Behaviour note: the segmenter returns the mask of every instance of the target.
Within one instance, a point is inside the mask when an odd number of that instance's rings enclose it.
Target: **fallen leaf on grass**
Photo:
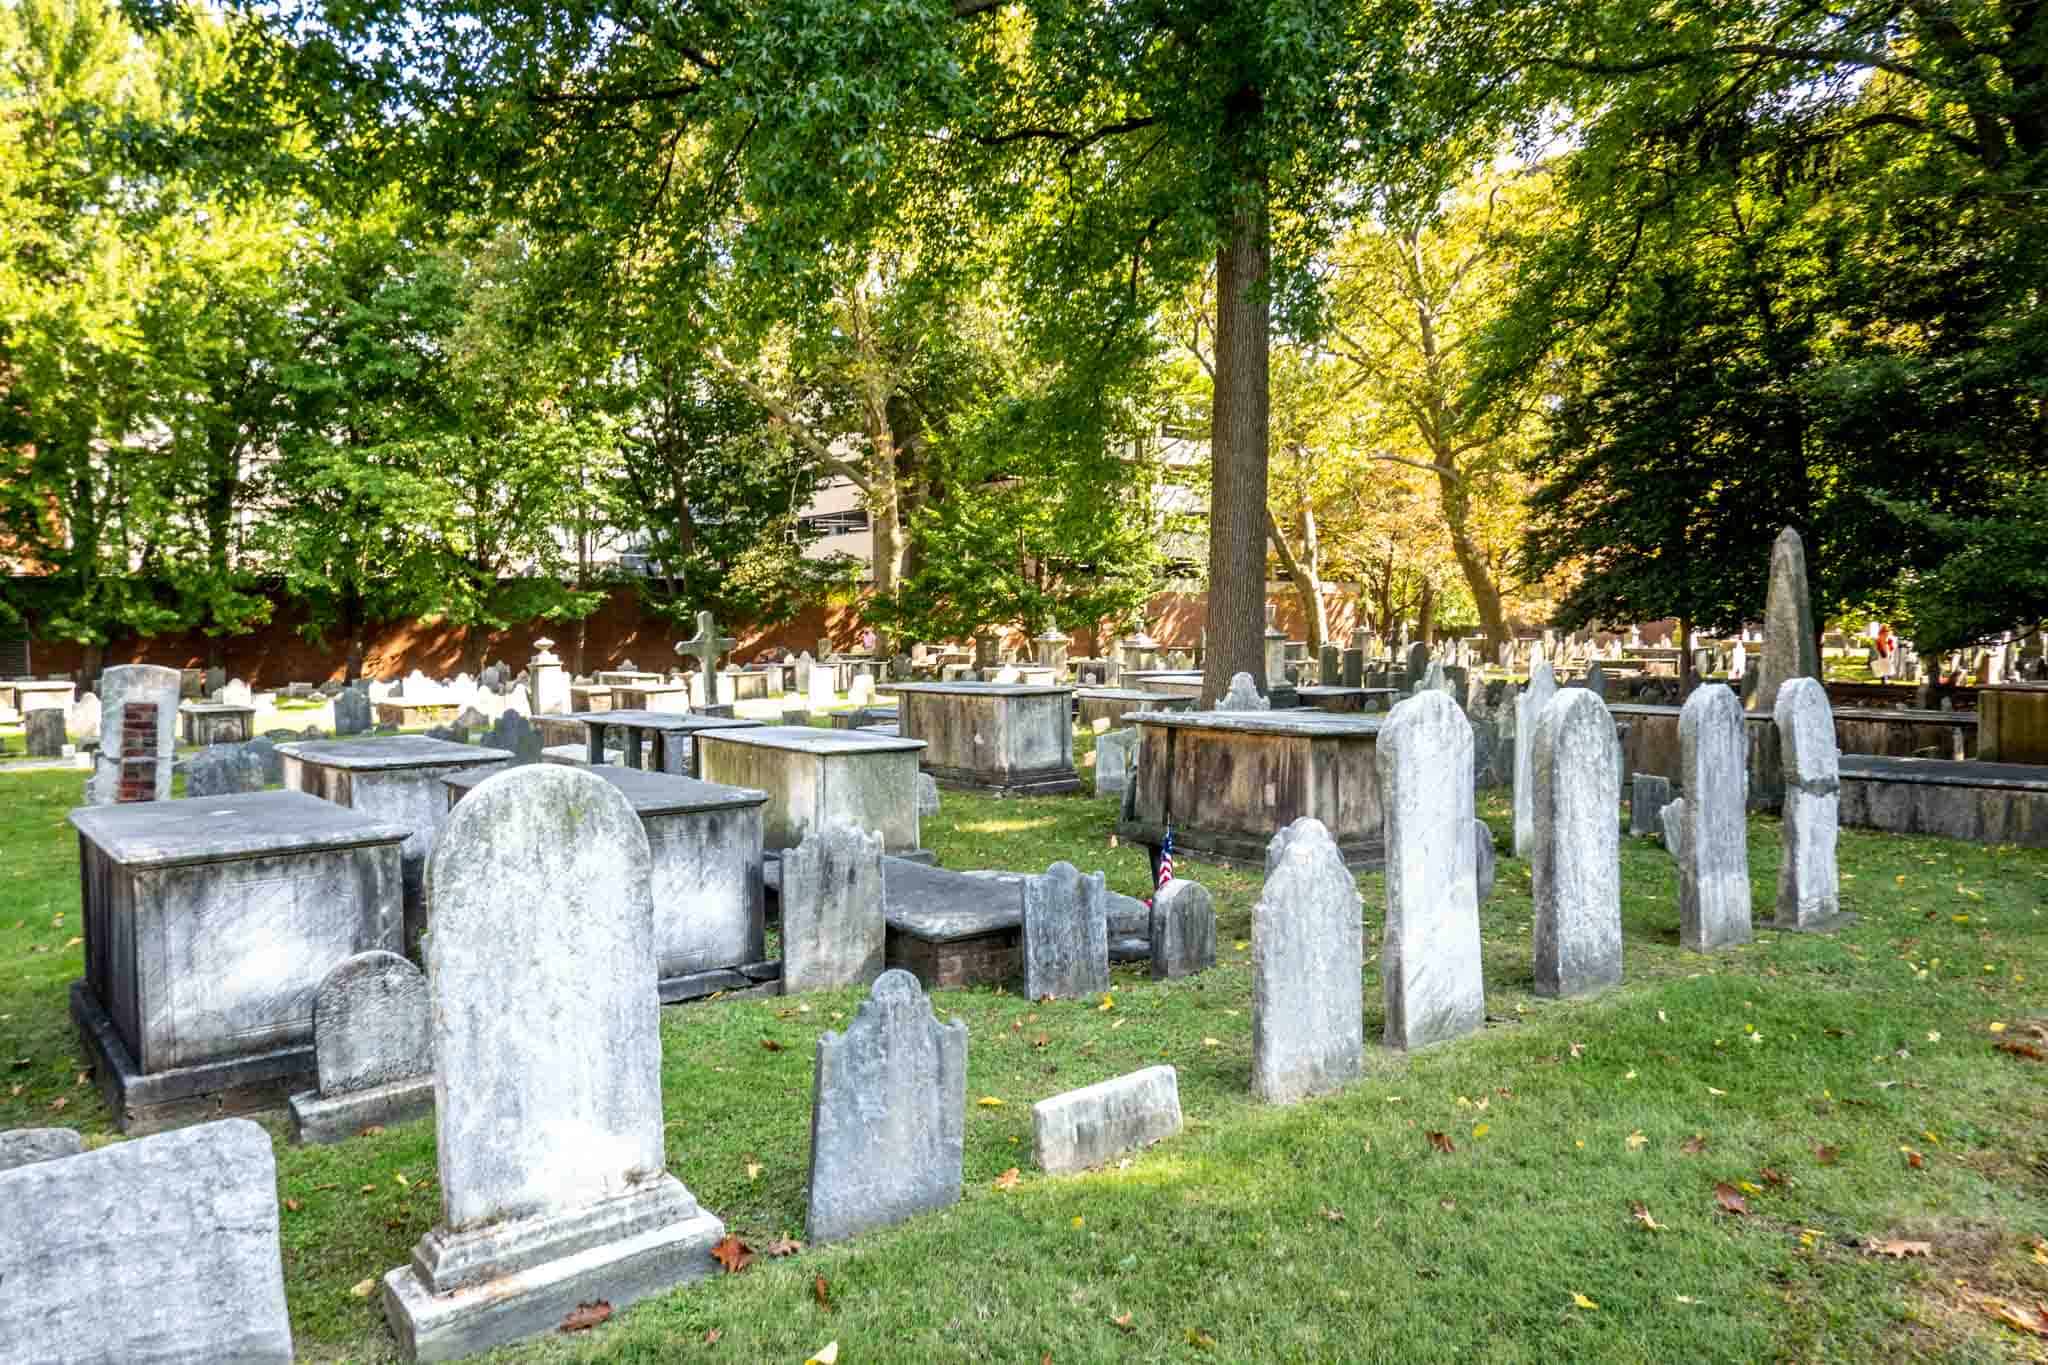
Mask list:
[[[1583,1310],[1595,1310],[1599,1309],[1599,1304],[1581,1292],[1574,1291],[1572,1295],[1572,1304],[1575,1308]]]
[[[1572,1042],[1569,1046],[1569,1052],[1571,1057],[1576,1058],[1580,1057],[1588,1045],[1583,1042]]]
[[[1834,1165],[1839,1156],[1839,1149],[1832,1145],[1816,1145],[1813,1149],[1813,1153],[1818,1163],[1822,1165]]]
[[[1871,1255],[1902,1259],[1910,1257],[1925,1257],[1931,1254],[1931,1242],[1892,1240],[1878,1243],[1866,1243],[1864,1250]]]
[[[1431,1130],[1426,1132],[1426,1136],[1429,1143],[1438,1153],[1448,1154],[1454,1152],[1455,1148],[1453,1141],[1445,1134],[1439,1131]]]
[[[1020,1168],[1012,1166],[993,1181],[993,1188],[998,1190],[1007,1191],[1017,1189],[1021,1179]]]
[[[1904,1156],[1906,1164],[1910,1169],[1923,1169],[1925,1164],[1923,1154],[1908,1147],[1901,1146],[1900,1150]]]
[[[378,1281],[372,1276],[359,1282],[351,1288],[350,1292],[352,1296],[359,1298],[368,1298],[375,1290]]]
[[[2048,1053],[2029,1043],[2007,1040],[1995,1044],[1998,1050],[2017,1057],[2035,1061],[2048,1061]]]
[[[1718,1097],[1725,1097],[1728,1092],[1708,1085],[1707,1091],[1710,1095]]]
[[[302,1206],[300,1201],[294,1198],[287,1198],[284,1202],[285,1208],[291,1212],[299,1212]]]
[[[1640,1130],[1632,1131],[1625,1140],[1625,1145],[1629,1151],[1640,1151],[1647,1143],[1648,1139]]]
[[[1345,1216],[1342,1211],[1331,1207],[1324,1207],[1320,1211],[1322,1217],[1327,1221],[1334,1224],[1342,1224],[1345,1220]]]
[[[977,1107],[993,1109],[1003,1107],[1005,1103],[1003,1099],[993,1096],[984,1096],[976,1100]]]
[[[804,1242],[786,1236],[781,1236],[770,1242],[762,1249],[762,1254],[772,1258],[781,1258],[800,1253],[804,1247]]]
[[[754,1258],[753,1250],[736,1236],[729,1234],[712,1247],[710,1253],[728,1274],[735,1274],[744,1270]]]
[[[807,1358],[803,1365],[836,1365],[838,1357],[838,1344],[835,1339],[812,1356]]]
[[[1483,1122],[1476,1124],[1472,1130],[1472,1138],[1477,1139],[1484,1138],[1490,1130],[1490,1125]]]
[[[2010,1300],[1965,1287],[1960,1291],[1963,1298],[1985,1313],[2015,1329],[2034,1336],[2048,1337],[2048,1306],[2040,1305],[2030,1308],[2014,1303]]]
[[[1767,1186],[1782,1186],[1787,1183],[1785,1177],[1775,1169],[1767,1166],[1762,1168],[1759,1173],[1760,1177]]]
[[[564,1333],[568,1333],[588,1330],[608,1320],[613,1315],[613,1309],[608,1301],[599,1300],[580,1304],[564,1318],[559,1330]]]
[[[1032,1040],[1031,1046],[1035,1049],[1042,1049],[1049,1046],[1050,1040],[1048,1035],[1041,1034]]]
[[[1185,1333],[1185,1338],[1188,1344],[1204,1350],[1213,1350],[1217,1344],[1215,1338],[1206,1332],[1193,1328],[1186,1328]]]
[[[1204,1037],[1202,1040],[1202,1045],[1207,1048],[1211,1048],[1220,1047],[1220,1040],[1213,1037]]]
[[[1746,1215],[1750,1212],[1742,1193],[1734,1186],[1725,1182],[1720,1182],[1715,1185],[1715,1193],[1718,1206],[1725,1212],[1738,1215]]]
[[[1688,1155],[1698,1155],[1706,1149],[1708,1141],[1703,1134],[1696,1134],[1681,1143],[1681,1153]]]
[[[1664,1230],[1666,1225],[1662,1225],[1656,1221],[1644,1203],[1636,1201],[1631,1204],[1632,1217],[1647,1229],[1652,1230]]]
[[[705,1345],[714,1345],[722,1338],[722,1329],[714,1328],[706,1330],[702,1339]]]
[[[826,1277],[820,1274],[815,1276],[813,1288],[815,1300],[821,1308],[828,1312],[832,1311],[833,1306],[830,1300],[829,1286]]]
[[[1115,1001],[1113,995],[1109,993],[1104,993],[1097,1007],[1099,1011],[1109,1011],[1115,1009]]]
[[[748,1161],[745,1166],[745,1172],[750,1182],[758,1179],[764,1168],[762,1164],[756,1161]]]
[[[767,1038],[760,1039],[760,1045],[763,1050],[771,1052],[779,1052],[783,1050],[783,1045],[779,1042],[775,1040]]]
[[[1127,1333],[1134,1330],[1132,1313],[1128,1311],[1120,1315],[1114,1316],[1109,1319],[1112,1325]]]

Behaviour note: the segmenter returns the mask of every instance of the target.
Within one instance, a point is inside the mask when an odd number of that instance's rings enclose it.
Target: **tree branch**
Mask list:
[[[769,414],[772,421],[790,434],[802,447],[827,468],[849,480],[865,494],[873,493],[872,481],[864,470],[834,453],[826,443],[793,413],[788,405],[723,355],[719,347],[712,345],[705,348],[705,357]]]

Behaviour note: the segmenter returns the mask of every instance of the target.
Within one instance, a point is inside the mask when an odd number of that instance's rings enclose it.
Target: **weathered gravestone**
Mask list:
[[[1683,798],[1677,798],[1666,805],[1659,811],[1658,820],[1665,847],[1675,861],[1682,863],[1683,838],[1686,803]]]
[[[1319,683],[1324,686],[1340,685],[1342,676],[1342,652],[1334,643],[1325,643],[1319,648],[1318,659],[1319,663],[1318,678]]]
[[[1533,863],[1535,990],[1538,995],[1557,997],[1578,995],[1619,983],[1622,975],[1619,848],[1617,743],[1613,721],[1600,697],[1585,688],[1560,690],[1536,721],[1534,804],[1536,835]]]
[[[1098,736],[1094,750],[1095,760],[1094,779],[1096,795],[1121,795],[1132,781],[1140,733],[1134,726],[1108,731]]]
[[[1795,677],[1821,678],[1818,642],[1802,540],[1796,530],[1788,526],[1781,531],[1772,547],[1765,610],[1764,650],[1753,693],[1749,695],[1749,708],[1767,715],[1774,714],[1778,692],[1785,681]]]
[[[1700,952],[1751,940],[1751,910],[1746,841],[1745,798],[1747,743],[1742,708],[1726,686],[1706,685],[1697,689],[1680,710],[1681,783],[1685,792],[1679,846],[1681,944]]]
[[[61,757],[66,741],[65,725],[66,713],[63,707],[50,707],[26,712],[22,718],[27,753],[30,757],[45,758]]]
[[[1482,906],[1489,900],[1496,881],[1496,859],[1492,831],[1485,821],[1474,818],[1474,873],[1476,902]]]
[[[475,787],[451,812],[428,862],[427,889],[432,929],[426,940],[432,1010],[442,1220],[382,1282],[385,1314],[409,1360],[450,1360],[554,1329],[580,1304],[602,1300],[616,1308],[706,1273],[724,1228],[665,1168],[659,1017],[647,837],[625,796],[583,769],[541,763],[512,768]]]
[[[54,1160],[77,1155],[83,1151],[82,1137],[76,1130],[67,1128],[30,1128],[0,1132],[0,1173],[36,1162]]]
[[[817,1042],[808,1191],[807,1234],[813,1241],[834,1241],[948,1206],[960,1198],[963,1169],[967,1028],[958,1018],[940,1025],[914,975],[893,968],[879,977],[845,1033],[825,1032]]]
[[[1514,730],[1514,855],[1525,858],[1532,852],[1534,839],[1533,810],[1533,751],[1538,719],[1557,691],[1554,672],[1548,659],[1539,657],[1531,666],[1529,685],[1516,702]]]
[[[432,1039],[427,979],[417,966],[398,954],[375,949],[341,961],[323,978],[314,1002],[314,1041],[318,1078],[316,1090],[293,1095],[289,1102],[295,1143],[328,1143],[344,1140],[370,1126],[406,1122],[432,1112],[434,1100]]]
[[[1174,1067],[1157,1065],[1047,1098],[1032,1106],[1034,1162],[1047,1173],[1060,1174],[1102,1165],[1130,1151],[1145,1147],[1181,1132],[1182,1116]]]
[[[837,699],[834,687],[834,670],[830,665],[814,664],[809,671],[808,688],[806,693],[810,709],[813,713],[825,711],[834,705]]]
[[[281,1261],[275,1164],[269,1134],[247,1119],[226,1119],[0,1172],[0,1209],[10,1210],[0,1255],[0,1357],[18,1362],[146,1362],[150,1365],[288,1365],[294,1358]]]
[[[500,715],[495,725],[481,737],[481,746],[510,753],[514,764],[539,763],[542,746],[541,736],[529,718],[520,712],[508,710]]]
[[[1072,865],[1063,861],[1052,864],[1045,874],[1025,878],[1023,889],[1022,942],[1026,995],[1029,1000],[1078,998],[1103,993],[1109,989],[1107,905],[1103,873],[1098,872],[1084,876]]]
[[[209,746],[187,760],[185,766],[187,798],[229,795],[261,790],[266,782],[262,756],[242,744]]]
[[[1471,761],[1471,728],[1454,701],[1441,691],[1427,690],[1395,706],[1380,734],[1376,758],[1387,831],[1386,895],[1387,917],[1380,961],[1386,1010],[1385,1043],[1396,1048],[1419,1048],[1480,1029],[1484,1016],[1476,878],[1475,825],[1472,784],[1466,777]]]
[[[1660,832],[1662,811],[1672,800],[1672,787],[1668,777],[1655,774],[1634,773],[1630,779],[1630,836],[1636,838],[1647,838]]]
[[[93,804],[162,800],[169,798],[182,675],[176,670],[149,665],[122,665],[104,670],[100,680],[102,695],[99,750],[87,788],[87,802]]]
[[[797,846],[784,851],[781,862],[781,890],[784,994],[873,983],[884,969],[886,938],[881,836],[846,825],[833,825],[807,834]]]
[[[66,730],[81,742],[99,739],[101,730],[101,704],[99,698],[89,690],[64,710]]]
[[[1780,687],[1773,717],[1780,740],[1785,789],[1782,823],[1783,847],[1773,928],[1829,933],[1856,918],[1841,911],[1837,851],[1840,791],[1839,755],[1832,713],[1823,684],[1811,677],[1787,679]]]
[[[1341,685],[1348,688],[1357,688],[1364,686],[1365,664],[1365,653],[1362,648],[1354,647],[1343,650],[1340,680]]]
[[[1199,883],[1177,878],[1155,893],[1148,916],[1151,980],[1174,979],[1208,970],[1215,963],[1215,917],[1211,893]]]
[[[1362,1063],[1362,930],[1358,886],[1322,822],[1305,816],[1275,835],[1268,847],[1264,886],[1253,912],[1253,1047],[1251,1088],[1258,1100],[1286,1104],[1342,1086],[1358,1076]]]
[[[1429,646],[1418,640],[1408,647],[1405,657],[1404,687],[1410,691],[1425,677],[1430,661]]]
[[[1216,711],[1265,711],[1270,709],[1270,701],[1260,694],[1250,675],[1244,671],[1233,675],[1226,695],[1218,700],[1215,707]]]
[[[705,704],[715,704],[723,699],[715,694],[719,659],[738,644],[737,638],[720,636],[710,611],[699,611],[696,616],[697,629],[694,637],[675,646],[676,655],[693,657],[698,665],[698,671],[704,681],[705,694],[703,700]]]
[[[920,819],[937,815],[940,810],[940,795],[936,780],[931,774],[921,772],[916,775],[916,809]]]
[[[346,687],[333,698],[334,729],[337,737],[364,733],[370,729],[373,722],[371,701],[367,691],[359,684]]]

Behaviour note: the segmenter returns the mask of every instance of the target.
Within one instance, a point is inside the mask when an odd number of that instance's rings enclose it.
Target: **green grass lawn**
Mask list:
[[[2048,1065],[1998,1046],[2048,1047],[2048,854],[1844,832],[1844,902],[1864,918],[1837,938],[1760,933],[1754,945],[1709,958],[1679,950],[1674,866],[1658,844],[1623,840],[1627,985],[1588,1002],[1552,1003],[1532,996],[1528,867],[1503,855],[1497,892],[1482,912],[1490,1021],[1483,1034],[1411,1057],[1370,1046],[1366,1076],[1341,1094],[1279,1110],[1249,1100],[1249,919],[1258,877],[1183,859],[1179,868],[1217,893],[1220,962],[1212,973],[1162,985],[1120,968],[1111,1008],[1094,1001],[1035,1004],[999,991],[941,992],[934,1005],[970,1026],[965,1198],[952,1211],[682,1288],[587,1332],[508,1348],[493,1359],[789,1362],[837,1340],[843,1365],[879,1360],[2041,1360],[2048,1343],[1994,1320],[1980,1294],[2033,1306],[2048,1289]],[[849,1017],[859,996],[847,993],[681,1006],[664,1012],[669,1168],[752,1246],[802,1233],[814,1038]],[[63,1122],[103,1136],[108,1119],[69,1036],[64,991],[81,970],[75,845],[64,821],[78,774],[0,774],[0,1127]],[[322,1149],[294,1149],[275,1119],[287,1288],[301,1358],[371,1362],[396,1358],[376,1302],[356,1288],[402,1262],[439,1210],[431,1120]],[[1082,797],[997,800],[949,794],[925,833],[946,866],[1036,870],[1061,857],[1141,894],[1145,856],[1111,840],[1111,803]],[[1032,1101],[1162,1060],[1178,1067],[1187,1132],[1102,1172],[1053,1180],[1028,1171]],[[1367,1037],[1383,1023],[1374,955],[1385,910],[1379,877],[1365,875]],[[1752,882],[1761,918],[1776,885],[1777,824],[1751,823]],[[1893,1260],[1868,1249],[1893,1239],[1929,1243],[1927,1256]],[[1746,1216],[1719,1209],[1722,1184],[1742,1194]],[[1505,835],[1506,805],[1495,796],[1482,812]]]

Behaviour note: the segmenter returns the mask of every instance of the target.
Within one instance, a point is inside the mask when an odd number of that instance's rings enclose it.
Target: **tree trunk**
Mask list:
[[[1269,380],[1270,308],[1268,277],[1270,250],[1264,201],[1243,202],[1227,224],[1228,239],[1218,252],[1212,418],[1212,483],[1209,524],[1207,643],[1200,707],[1209,708],[1227,692],[1233,674],[1247,672],[1263,693],[1269,685],[1264,673],[1265,537],[1270,403]]]
[[[1438,476],[1442,507],[1453,551],[1477,607],[1490,656],[1496,656],[1508,637],[1500,590],[1493,580],[1481,550],[1469,531],[1470,498],[1462,479],[1439,467]]]
[[[461,671],[475,677],[481,670],[489,639],[489,632],[481,623],[472,623],[464,627],[461,657]]]
[[[105,665],[105,646],[101,643],[88,641],[83,645],[79,684],[82,689],[97,691],[100,677]]]
[[[1435,642],[1436,586],[1425,578],[1421,584],[1418,597],[1417,639],[1426,646],[1433,646]]]
[[[1268,536],[1278,556],[1290,575],[1305,618],[1309,655],[1317,656],[1328,635],[1327,613],[1324,606],[1319,568],[1319,548],[1316,525],[1312,509],[1304,499],[1299,519],[1305,551],[1297,557],[1269,511],[1266,518]]]
[[[1692,648],[1692,632],[1689,614],[1681,614],[1679,622],[1680,644],[1680,698],[1681,702],[1690,696],[1700,682],[1694,667],[1694,652]]]

